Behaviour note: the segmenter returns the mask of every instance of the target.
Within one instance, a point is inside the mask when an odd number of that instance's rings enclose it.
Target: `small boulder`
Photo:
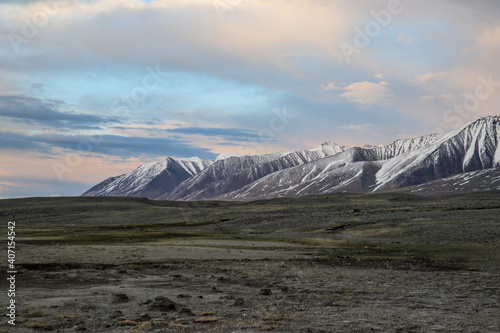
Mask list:
[[[191,310],[187,308],[183,308],[179,313],[180,315],[189,316],[195,316],[195,315]]]
[[[259,294],[262,295],[267,296],[272,295],[272,293],[271,289],[265,288],[264,288],[260,290]]]
[[[175,311],[176,309],[176,304],[166,297],[162,296],[157,296],[159,297],[156,297],[154,302],[151,303],[149,308],[152,310],[169,311]]]
[[[237,298],[234,302],[234,306],[245,306],[245,300],[242,298]]]
[[[151,320],[151,316],[147,313],[142,313],[137,317],[136,321],[141,322],[143,322]]]
[[[139,323],[135,321],[129,320],[123,320],[125,321],[121,321],[116,324],[119,326],[135,326],[139,325]]]
[[[122,293],[118,293],[113,295],[113,303],[124,303],[129,302],[129,298],[126,294]]]

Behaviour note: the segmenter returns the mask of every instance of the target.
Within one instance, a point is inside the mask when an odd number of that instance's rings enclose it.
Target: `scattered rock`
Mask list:
[[[161,320],[151,320],[150,322],[152,326],[152,327],[157,328],[164,328],[169,326],[169,323],[167,321]]]
[[[272,293],[271,289],[265,288],[263,289],[261,289],[259,293],[261,295],[267,296],[272,295]]]
[[[237,298],[234,302],[234,306],[245,306],[245,304],[246,304],[244,299],[242,298]]]
[[[116,310],[111,314],[111,318],[117,318],[122,316],[123,314],[121,310]]]
[[[191,316],[195,316],[195,315],[191,310],[187,308],[183,308],[179,313],[180,315]]]
[[[114,294],[113,297],[113,303],[124,303],[129,302],[130,299],[129,298],[126,294],[122,293],[118,293],[120,294]]]
[[[154,302],[151,303],[150,308],[150,309],[155,310],[168,311],[172,311],[176,310],[176,304],[166,297],[162,296],[157,296],[159,297],[156,297]]]
[[[143,313],[141,314],[140,314],[138,318],[137,317],[136,321],[141,322],[142,322],[146,321],[151,320],[151,316],[147,313]]]
[[[75,331],[86,331],[87,329],[84,324],[80,324],[73,327],[74,332]]]
[[[135,326],[139,325],[139,322],[130,320],[123,320],[125,321],[121,321],[117,323],[117,326]]]
[[[149,299],[145,301],[144,301],[139,304],[139,306],[146,305],[148,305],[152,303],[153,301]]]

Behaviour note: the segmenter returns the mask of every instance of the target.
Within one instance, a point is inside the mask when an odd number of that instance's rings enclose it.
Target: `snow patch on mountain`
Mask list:
[[[460,129],[442,136],[434,134],[408,139],[400,139],[384,146],[345,147],[328,141],[315,148],[298,151],[251,155],[239,154],[221,154],[213,161],[205,161],[198,158],[183,159],[168,157],[161,160],[143,165],[125,175],[107,179],[89,190],[84,195],[107,195],[144,196],[155,199],[186,200],[206,200],[210,199],[241,200],[286,196],[309,195],[344,191],[364,193],[378,191],[389,191],[444,179],[468,172],[500,167],[500,117],[494,116],[479,119]],[[461,185],[469,189],[474,177],[448,187]],[[482,183],[488,183],[486,175]]]
[[[500,161],[497,154],[500,138],[500,117],[494,116],[480,119],[459,129],[441,137],[430,145],[396,157],[387,162],[376,175],[377,183],[374,190],[389,189],[405,186],[409,186],[451,176],[455,174],[498,166]]]
[[[197,157],[182,159],[176,159],[172,157],[167,157],[159,161],[148,163],[140,166],[131,172],[102,183],[100,187],[91,189],[83,194],[85,196],[89,195],[98,196],[145,196],[150,198],[154,198],[159,195],[162,190],[169,191],[176,187],[183,181],[208,167],[213,162],[201,160]]]

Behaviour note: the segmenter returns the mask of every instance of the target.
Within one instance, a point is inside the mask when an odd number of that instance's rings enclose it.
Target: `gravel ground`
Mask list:
[[[433,197],[423,197],[400,194],[363,195],[337,195],[239,203],[217,202],[195,203],[157,202],[139,198],[41,198],[0,200],[0,217],[6,221],[16,221],[16,327],[0,321],[0,332],[264,332],[500,332],[500,193],[475,194]],[[8,290],[7,279],[1,278],[1,290]],[[6,261],[0,263],[0,270],[6,271]]]
[[[198,251],[199,259],[169,259],[176,253],[166,246],[164,258],[159,258],[156,251],[138,246],[128,252],[122,247],[105,246],[87,247],[69,246],[64,249],[66,255],[57,263],[37,262],[37,256],[48,257],[53,255],[51,247],[38,248],[37,252],[21,251],[24,262],[17,277],[18,303],[17,332],[45,331],[64,332],[253,332],[271,331],[282,332],[500,332],[500,273],[494,270],[487,271],[459,269],[439,265],[435,262],[413,259],[365,259],[345,256],[327,257],[304,254],[305,248],[298,248],[291,259],[290,252],[276,251],[272,257],[269,252],[245,250],[239,254],[253,259],[234,258],[230,253],[227,258],[207,259],[204,248],[191,247],[190,251]],[[88,258],[97,254],[94,264],[73,258]],[[142,253],[143,259],[130,257],[135,253]],[[125,259],[123,263],[117,263],[117,254]]]

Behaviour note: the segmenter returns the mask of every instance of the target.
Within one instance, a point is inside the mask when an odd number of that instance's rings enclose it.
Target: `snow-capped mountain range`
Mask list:
[[[197,158],[183,159],[168,157],[160,161],[142,165],[128,174],[109,178],[91,188],[83,196],[140,196],[152,199],[179,200],[243,200],[319,194],[338,192],[352,192],[365,193],[396,190],[434,182],[465,173],[500,167],[500,116],[493,116],[479,119],[460,129],[442,136],[434,134],[411,139],[401,139],[385,146],[346,147],[326,142],[317,148],[309,150],[256,155],[223,154],[211,162]],[[468,186],[469,191],[475,190],[473,186]]]

